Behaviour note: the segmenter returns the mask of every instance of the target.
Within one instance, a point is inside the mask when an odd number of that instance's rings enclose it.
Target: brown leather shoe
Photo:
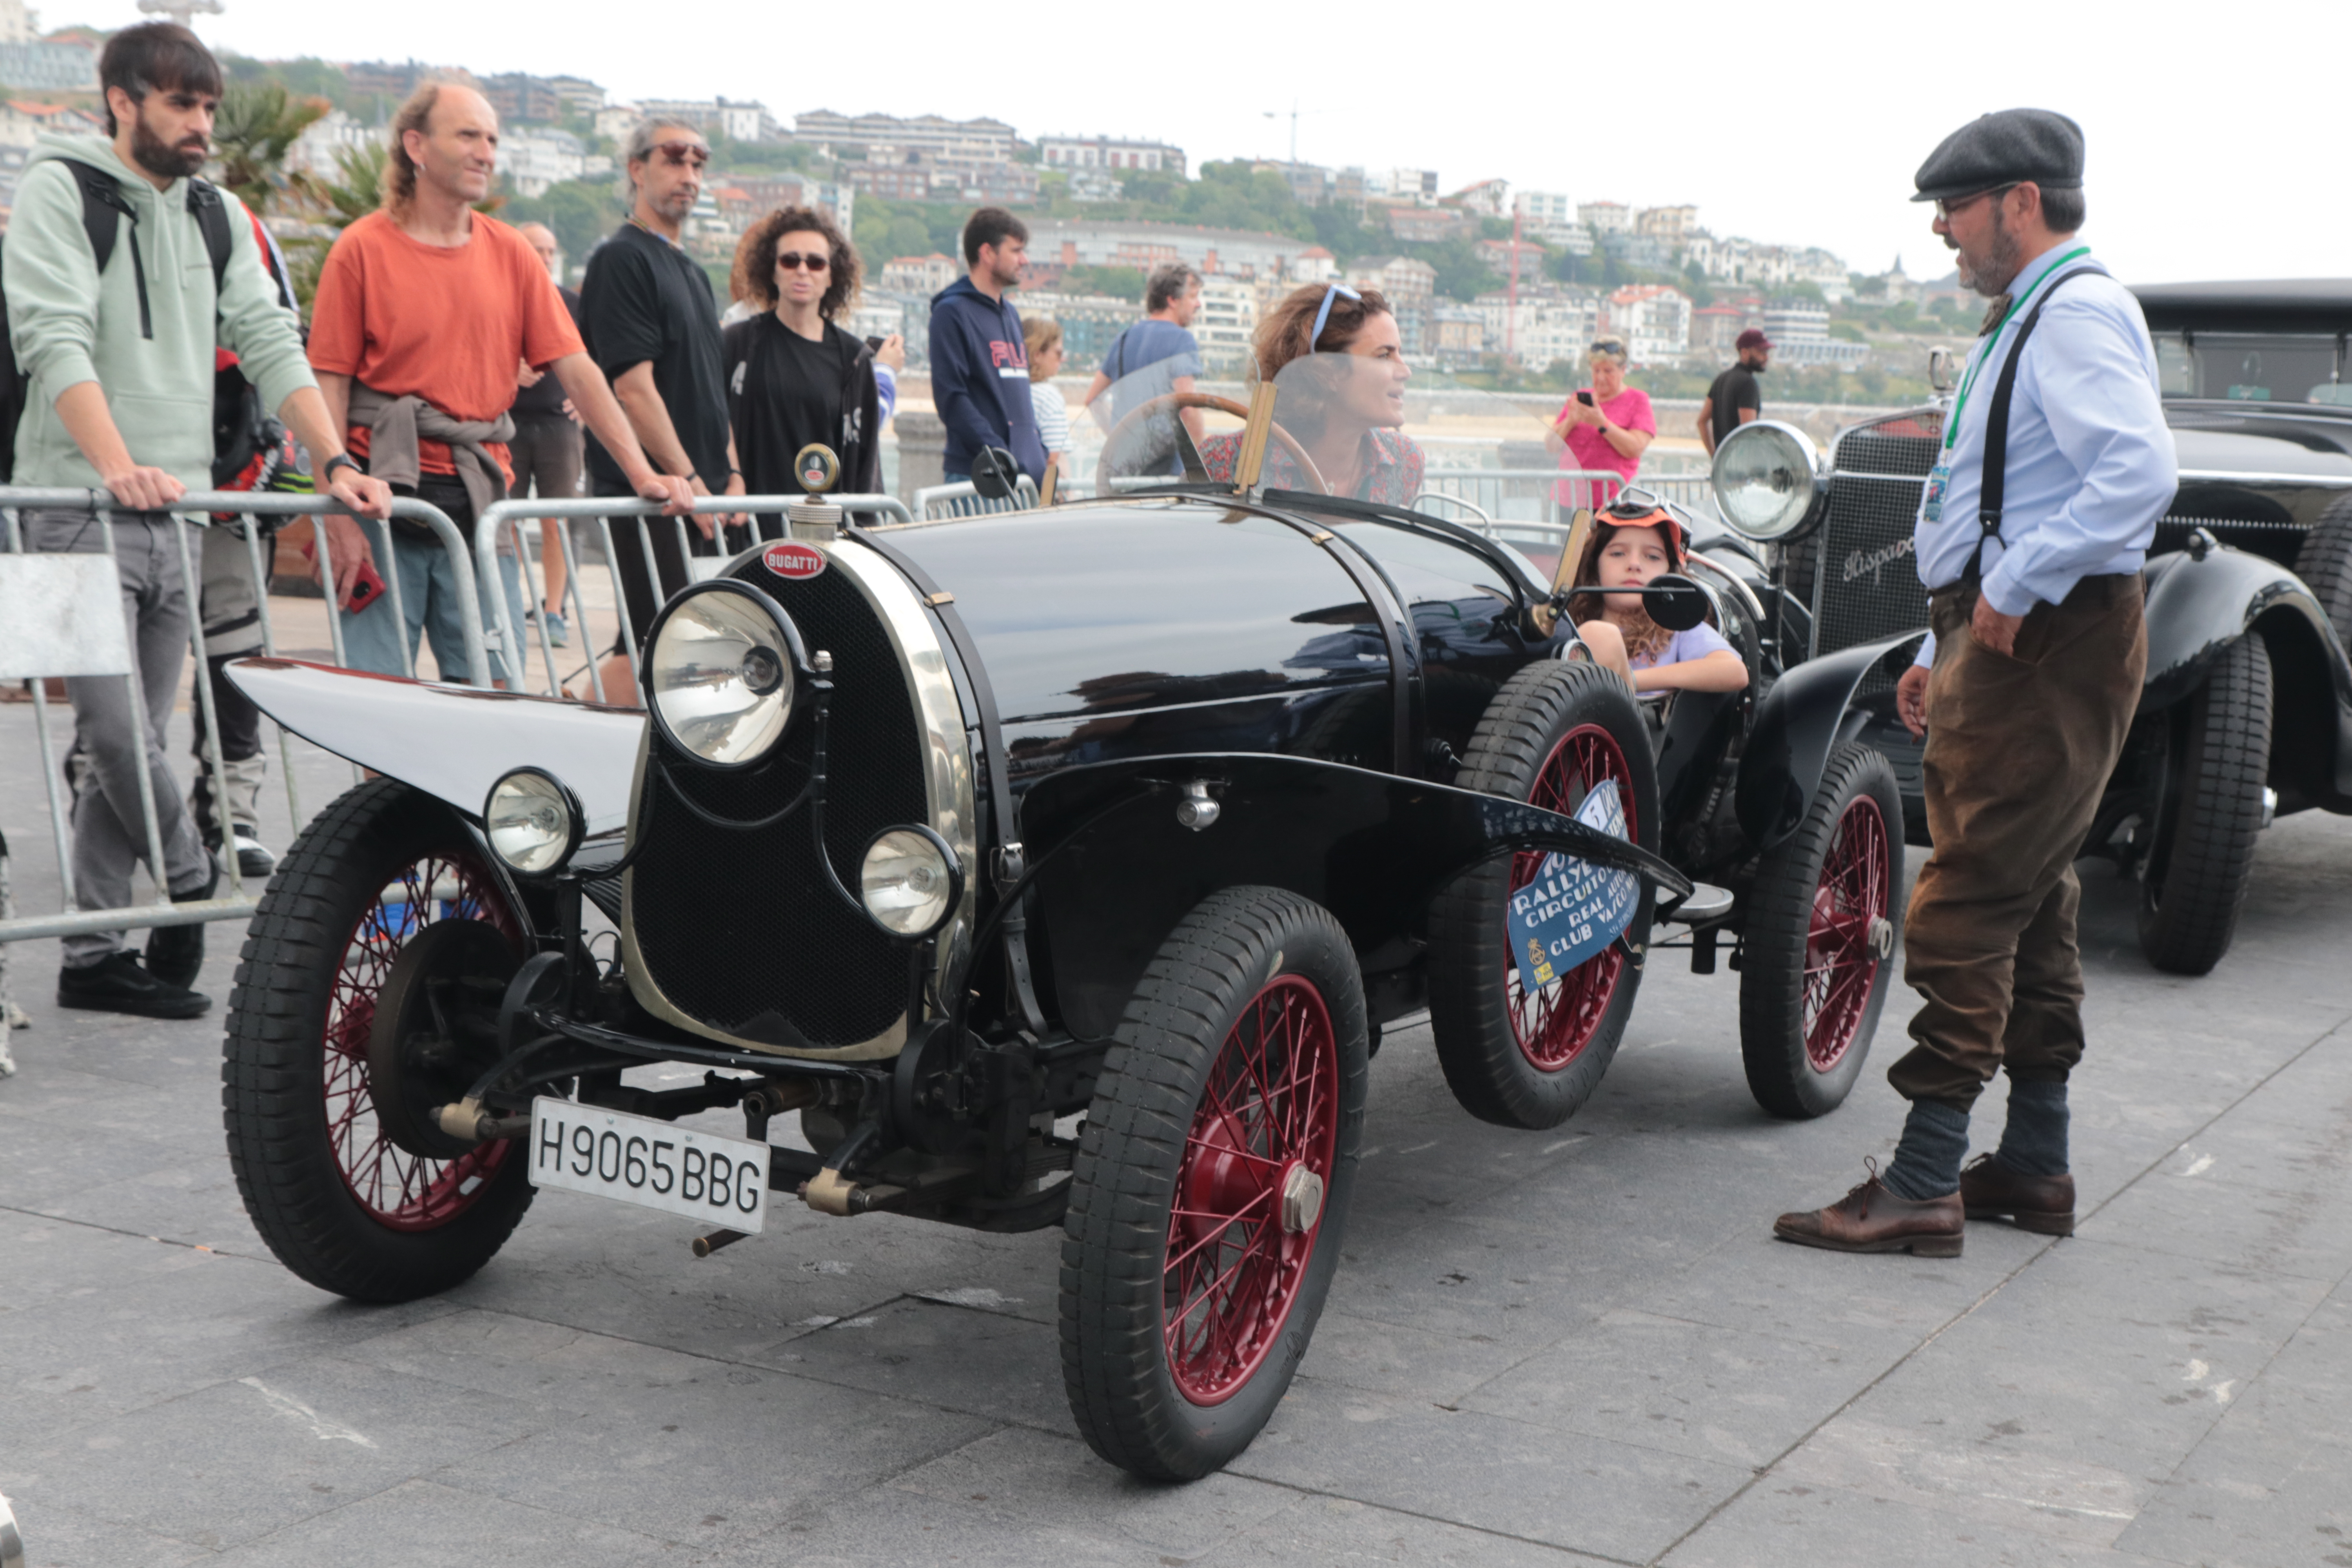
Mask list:
[[[1954,1258],[1962,1252],[1965,1217],[1958,1193],[1922,1202],[1905,1199],[1885,1189],[1872,1161],[1869,1178],[1835,1205],[1818,1210],[1783,1214],[1775,1221],[1774,1231],[1780,1238],[1807,1246],[1848,1252],[1869,1253],[1907,1250],[1920,1257]]]
[[[2074,1228],[2075,1188],[2071,1173],[2051,1177],[2030,1174],[2001,1163],[1990,1153],[1972,1161],[1961,1173],[1959,1194],[1968,1219],[2010,1218],[2019,1228],[2043,1235],[2071,1236]]]

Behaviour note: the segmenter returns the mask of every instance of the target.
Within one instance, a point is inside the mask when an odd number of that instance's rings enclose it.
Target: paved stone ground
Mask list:
[[[1770,1241],[1773,1213],[1832,1198],[1891,1146],[1902,1107],[1874,1069],[1839,1114],[1804,1126],[1769,1121],[1748,1100],[1735,1050],[1737,977],[1654,970],[1622,1053],[1588,1110],[1555,1134],[1515,1133],[1474,1123],[1451,1103],[1421,1030],[1396,1034],[1375,1064],[1366,1158],[1338,1282],[1299,1380],[1265,1435],[1224,1474],[1185,1489],[1140,1486],[1096,1460],[1075,1436],[1058,1384],[1055,1234],[991,1238],[888,1217],[838,1221],[780,1210],[769,1236],[695,1263],[687,1222],[549,1192],[498,1260],[445,1299],[365,1310],[320,1296],[280,1269],[246,1223],[222,1152],[215,1018],[158,1026],[52,1007],[53,945],[20,948],[15,984],[36,1026],[12,1038],[22,1073],[0,1083],[0,1472],[37,1565],[1013,1563],[1554,1564],[2352,1564],[2352,824],[2303,816],[2269,833],[2236,951],[2205,980],[2156,976],[2137,957],[2127,889],[2091,869],[2085,935],[2095,1046],[2074,1096],[2083,1231],[2064,1243],[1978,1225],[1959,1260],[1833,1257]],[[0,709],[0,826],[14,830],[23,904],[50,900],[26,710]],[[218,942],[205,984],[226,998],[233,942]],[[307,798],[324,800],[337,774],[317,762]]]

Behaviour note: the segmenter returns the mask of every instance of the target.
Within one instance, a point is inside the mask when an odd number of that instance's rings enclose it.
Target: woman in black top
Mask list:
[[[762,312],[723,329],[723,363],[731,423],[749,494],[800,494],[792,467],[796,454],[812,442],[828,447],[842,462],[837,492],[871,493],[880,489],[879,399],[872,349],[834,322],[858,292],[859,265],[856,251],[828,216],[813,208],[792,206],[774,211],[746,232],[737,249],[732,292]],[[758,519],[762,537],[782,538],[782,517],[765,513]]]

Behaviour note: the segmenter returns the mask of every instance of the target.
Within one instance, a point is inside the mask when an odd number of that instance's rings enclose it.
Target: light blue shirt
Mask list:
[[[2157,356],[2137,300],[2103,268],[2071,279],[2052,296],[2021,356],[2011,406],[2001,536],[1983,543],[1982,595],[1997,611],[2021,616],[2038,602],[2061,603],[2084,576],[2137,572],[2178,485],[2174,442],[2162,414]],[[1958,414],[1953,442],[1941,457],[1951,469],[1937,522],[1915,522],[1915,553],[1920,580],[1932,591],[1959,581],[1982,533],[1978,517],[1987,420],[2008,351],[2042,294],[2038,291],[1998,332],[1979,341],[1967,367],[1978,375]],[[2033,259],[2011,284],[2011,296],[2021,300],[2079,247],[2069,241]],[[1923,664],[1934,657],[1932,634],[1918,657]],[[2098,265],[2078,256],[2066,269]]]

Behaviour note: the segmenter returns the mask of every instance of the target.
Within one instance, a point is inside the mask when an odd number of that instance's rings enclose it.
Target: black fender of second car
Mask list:
[[[1807,660],[1784,673],[1759,704],[1741,762],[1734,797],[1741,829],[1759,850],[1770,850],[1796,831],[1819,787],[1832,746],[1868,716],[1853,705],[1859,686],[1879,661],[1896,652],[1913,650],[1926,634],[1923,629]]]
[[[2271,778],[2284,812],[2315,805],[2340,812],[2352,808],[2352,668],[2324,608],[2299,577],[2263,556],[2223,546],[2200,546],[2152,558],[2147,566],[2148,664],[2139,712],[2159,711],[2184,700],[2201,685],[2213,660],[2229,643],[2249,634],[2261,635],[2273,662],[2273,715]]]

